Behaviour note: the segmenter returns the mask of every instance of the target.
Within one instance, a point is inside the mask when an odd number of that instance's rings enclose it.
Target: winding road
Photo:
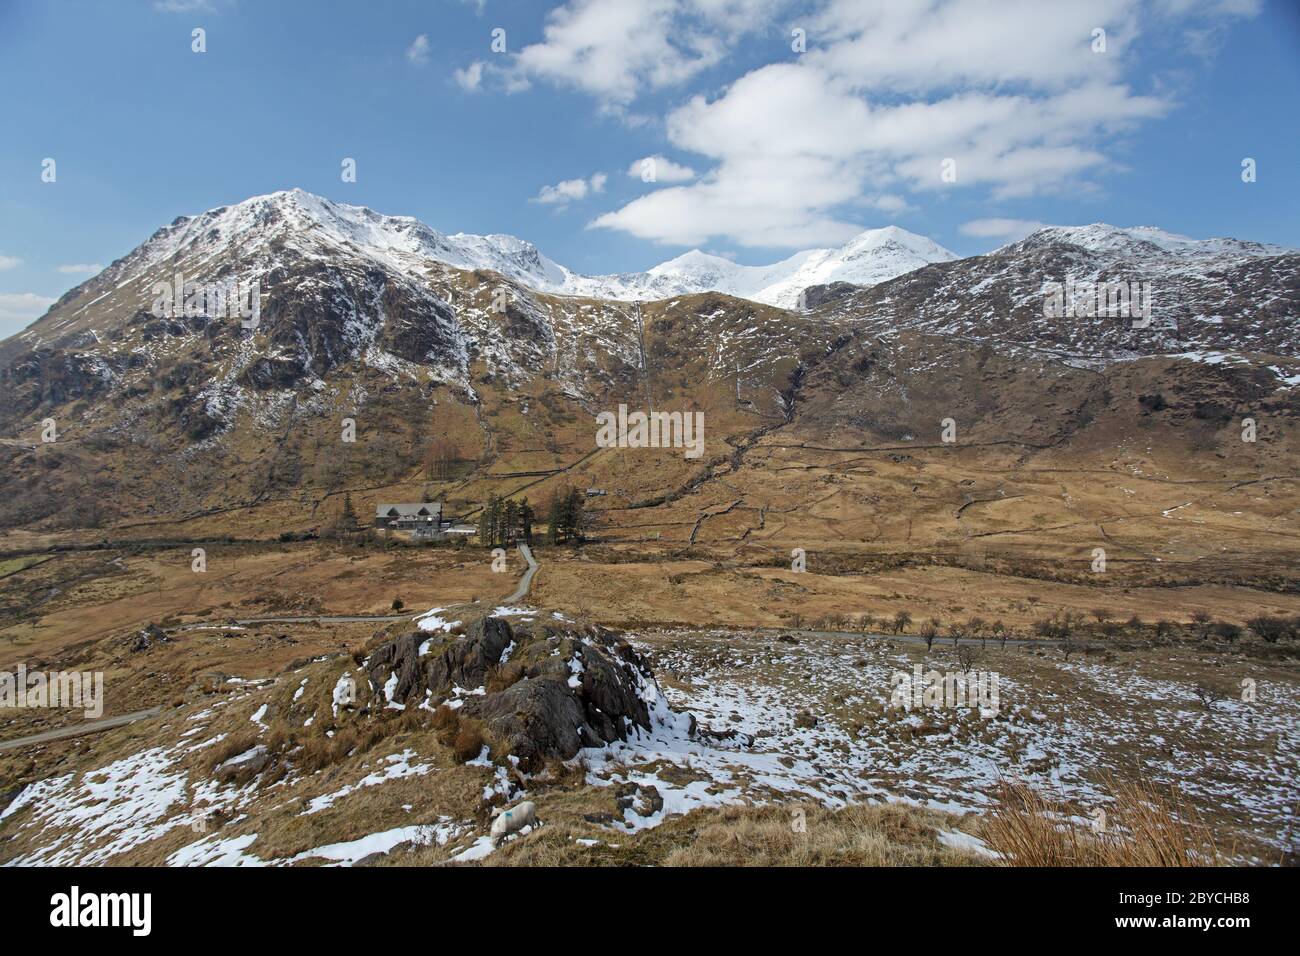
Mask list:
[[[528,566],[515,591],[505,599],[505,604],[510,605],[523,599],[529,592],[533,577],[540,565],[534,558],[528,545],[520,542],[517,549],[526,561]]]
[[[161,706],[149,709],[0,742],[0,751],[106,730],[155,716],[162,711]],[[413,619],[411,614],[385,615],[264,617],[235,620],[235,626],[268,623],[345,623],[392,622]],[[911,644],[925,644],[925,639],[917,635],[872,633],[789,628],[755,627],[756,631],[818,637],[846,637],[898,641]],[[518,550],[528,565],[514,592],[503,600],[503,604],[512,605],[524,599],[529,593],[534,575],[540,566],[527,544],[519,543]],[[1040,639],[1007,639],[1004,644],[1013,646],[1030,645],[1047,646],[1060,645],[1059,641]],[[199,624],[184,626],[175,630],[189,630],[197,628],[218,628],[222,625]],[[960,638],[960,645],[984,645],[980,638]],[[952,645],[951,638],[935,637],[934,645]],[[990,639],[989,643],[997,647],[1004,643],[1000,639]]]
[[[162,711],[161,705],[148,709],[66,727],[5,741],[0,741],[0,751],[49,742],[55,740],[87,734],[110,729],[128,724],[157,715]]]

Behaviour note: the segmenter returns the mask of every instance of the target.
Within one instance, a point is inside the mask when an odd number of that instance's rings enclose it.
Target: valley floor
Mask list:
[[[1294,853],[1300,721],[1300,665],[1290,643],[1156,637],[1149,624],[1103,631],[1099,624],[1067,655],[1059,642],[1034,638],[1029,623],[1059,612],[1107,607],[1113,620],[1185,620],[1193,608],[1238,621],[1262,610],[1298,614],[1298,597],[1237,586],[1099,588],[956,567],[922,565],[865,573],[821,574],[688,556],[537,547],[540,568],[525,607],[502,607],[526,566],[511,552],[506,573],[493,573],[486,552],[474,549],[361,549],[312,543],[211,545],[206,573],[192,571],[189,548],[65,553],[25,565],[3,583],[0,665],[104,671],[107,717],[159,706],[159,715],[102,733],[0,752],[0,861],[11,863],[317,864],[471,862],[745,862],[689,850],[704,834],[765,833],[793,859],[824,862],[996,863],[982,834],[1002,780],[1023,780],[1061,803],[1063,813],[1085,821],[1111,805],[1117,780],[1177,786],[1227,857],[1239,863],[1274,864]],[[701,734],[676,723],[624,744],[588,749],[575,761],[527,777],[485,757],[461,763],[417,723],[391,725],[374,745],[331,767],[269,781],[221,782],[211,774],[214,756],[237,744],[250,748],[278,732],[261,719],[267,704],[296,690],[327,697],[339,664],[384,628],[397,629],[430,606],[519,618],[548,614],[622,625],[649,660],[668,704],[697,718]],[[915,666],[946,673],[972,669],[998,676],[997,711],[889,707],[896,674],[913,675]],[[967,619],[1002,619],[1023,644],[954,647],[942,632],[930,650],[915,639],[920,621]],[[543,828],[492,853],[487,838],[487,805],[526,797],[537,802]],[[831,612],[887,620],[899,609],[914,614],[907,635],[818,634],[789,626],[792,613],[809,623]],[[80,712],[25,710],[5,721],[6,739],[77,724]],[[797,813],[838,834],[829,844],[785,846],[789,819]],[[194,807],[220,808],[224,822],[212,832],[192,829]],[[862,803],[898,805],[896,817]],[[142,644],[140,630],[149,621],[160,626]]]

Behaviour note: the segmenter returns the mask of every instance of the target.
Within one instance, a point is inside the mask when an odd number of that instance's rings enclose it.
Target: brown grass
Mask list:
[[[658,827],[636,834],[615,834],[577,823],[560,822],[543,826],[537,832],[512,841],[483,862],[487,866],[642,865],[689,867],[742,866],[899,866],[980,865],[985,860],[938,843],[936,829],[953,827],[955,819],[930,811],[903,805],[855,805],[832,811],[812,804],[713,808],[670,819]],[[795,809],[803,810],[806,831],[797,833],[791,825]],[[576,843],[576,837],[597,838],[600,844],[589,847]]]
[[[456,710],[444,705],[438,707],[434,712],[431,725],[440,743],[449,746],[453,743],[460,727],[460,717]]]
[[[1002,781],[999,788],[999,802],[983,826],[983,836],[991,847],[1002,854],[1006,865],[1045,867],[1078,866],[1131,867],[1178,867],[1223,865],[1226,861],[1197,811],[1174,789],[1164,792],[1148,781],[1128,782],[1111,779],[1108,783],[1114,801],[1106,807],[1105,827],[1096,833],[1066,819],[1076,812],[1020,781]]]
[[[251,731],[245,731],[237,734],[232,734],[208,750],[204,761],[206,770],[210,773],[219,765],[257,745],[258,741],[258,735]]]
[[[468,721],[462,721],[453,743],[453,756],[458,763],[464,763],[479,756],[484,744],[484,737],[480,728],[475,724]]]
[[[324,729],[302,740],[302,749],[294,755],[295,762],[304,772],[312,773],[342,761],[351,755],[364,753],[386,737],[388,730],[383,721],[373,720],[363,722],[337,730],[332,738],[325,736]]]
[[[524,667],[517,662],[507,662],[506,664],[489,668],[486,679],[486,693],[491,694],[506,689],[523,678],[526,672]]]

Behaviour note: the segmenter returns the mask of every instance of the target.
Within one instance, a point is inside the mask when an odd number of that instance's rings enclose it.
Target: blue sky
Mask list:
[[[1036,223],[1150,224],[1198,237],[1228,235],[1300,247],[1300,13],[1294,0],[1052,0],[694,0],[337,2],[0,0],[0,337],[29,324],[56,297],[178,216],[293,186],[388,213],[412,215],[445,232],[504,232],[527,238],[553,259],[587,274],[642,269],[696,246],[748,263],[771,262],[803,247],[839,244],[860,229],[896,224],[964,254],[976,254],[1017,238]],[[656,182],[628,174],[656,156]],[[339,178],[344,156],[357,161],[356,183]],[[1240,180],[1245,156],[1257,161],[1257,182]],[[57,182],[41,182],[41,162],[57,162]],[[191,52],[195,27],[206,30],[206,53]],[[497,28],[505,31],[505,52],[490,49]],[[1105,50],[1096,50],[1095,28],[1106,29]],[[941,175],[951,158],[956,181]]]

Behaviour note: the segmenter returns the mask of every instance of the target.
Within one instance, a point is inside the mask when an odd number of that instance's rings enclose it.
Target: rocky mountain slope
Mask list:
[[[1049,227],[989,254],[928,266],[868,288],[838,285],[811,290],[807,300],[830,319],[861,320],[872,330],[909,329],[1037,350],[1071,360],[1096,363],[1142,355],[1181,354],[1203,361],[1243,361],[1246,354],[1294,356],[1300,351],[1300,253],[1274,246],[1231,239],[1193,240],[1148,227],[1128,229],[1098,223],[1086,227]],[[1136,296],[1127,316],[1120,311],[1091,315],[1051,314],[1047,291],[1054,283],[1140,286],[1141,301],[1150,301],[1150,319],[1136,315]]]
[[[137,249],[61,299],[48,316],[14,338],[31,349],[93,327],[90,321],[133,293],[138,296],[159,279],[159,266],[188,270],[186,281],[260,280],[264,289],[272,283],[284,261],[295,257],[319,263],[352,261],[380,269],[397,279],[421,280],[441,268],[496,272],[515,283],[538,292],[626,301],[717,291],[769,304],[793,307],[805,286],[836,281],[866,285],[905,273],[927,263],[954,259],[953,254],[927,239],[894,227],[866,231],[841,248],[804,251],[771,266],[747,267],[696,250],[642,273],[584,277],[543,256],[533,244],[507,235],[445,235],[410,217],[382,215],[366,208],[338,203],[296,189],[256,197],[192,217],[181,217],[159,231]]]
[[[667,455],[635,469],[636,501],[666,500],[719,472],[717,461],[739,460],[761,435],[837,446],[936,439],[940,419],[959,417],[964,437],[1072,448],[1113,446],[1153,417],[1190,427],[1168,434],[1171,449],[1228,442],[1233,419],[1256,414],[1271,460],[1287,460],[1287,420],[1297,415],[1300,255],[1237,240],[1194,241],[1149,229],[1048,229],[985,256],[929,263],[888,279],[891,268],[943,253],[898,230],[878,230],[835,252],[804,253],[765,271],[691,253],[637,280],[646,302],[543,291],[579,282],[527,244],[507,237],[443,236],[413,219],[387,217],[292,190],[178,220],[61,300],[33,326],[0,345],[0,526],[94,527],[130,516],[197,513],[432,478],[427,456],[439,445],[471,473],[560,472],[593,454],[594,415],[619,405],[705,412],[710,450],[698,464]],[[1042,287],[1051,281],[1082,280],[1150,282],[1154,316],[1146,329],[1122,319],[1044,316]],[[197,283],[258,283],[261,315],[252,329],[238,315],[154,314],[154,286],[179,274]],[[716,284],[784,300],[808,279],[832,280],[809,288],[804,309],[784,309],[722,292],[673,293],[649,302],[653,289]],[[59,442],[39,440],[46,419],[55,420]],[[358,441],[340,443],[344,420],[354,423]],[[868,287],[842,280],[871,274],[882,281]],[[314,507],[293,521],[317,527]]]

